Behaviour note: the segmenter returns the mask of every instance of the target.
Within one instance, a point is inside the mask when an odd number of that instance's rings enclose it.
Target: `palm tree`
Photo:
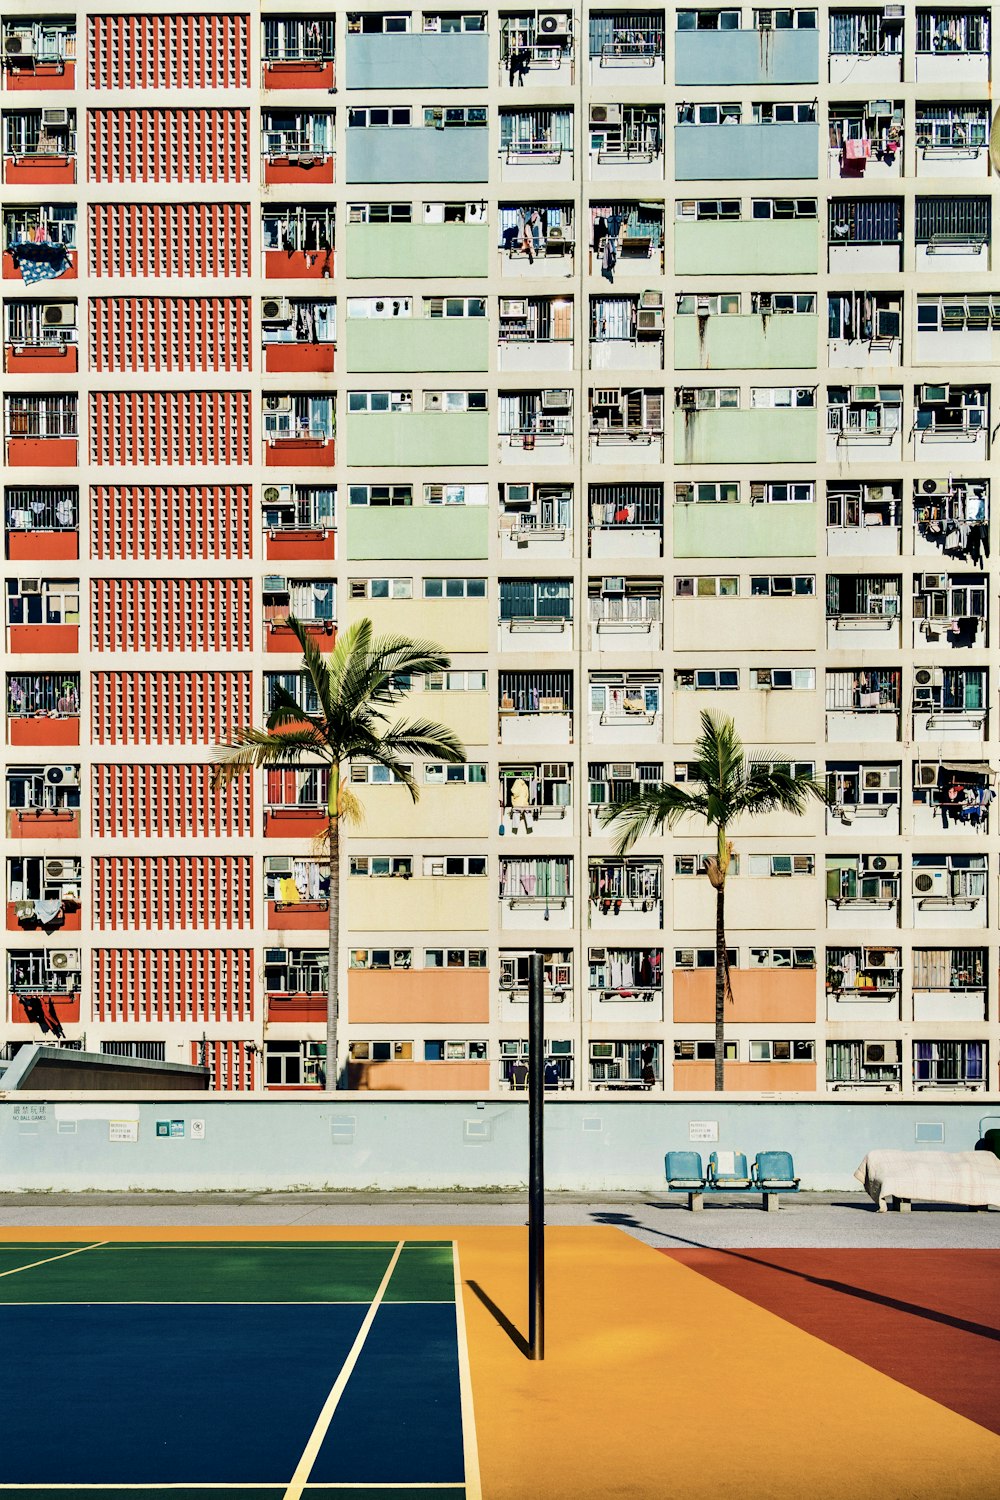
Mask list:
[[[705,871],[716,894],[715,1011],[715,1090],[724,1091],[724,1034],[726,997],[732,1000],[725,927],[725,883],[734,848],[728,832],[737,819],[757,817],[779,810],[802,815],[811,796],[826,802],[826,788],[811,775],[784,768],[789,762],[781,757],[747,756],[732,719],[703,712],[695,759],[684,786],[666,782],[605,809],[601,821],[617,827],[616,853],[623,854],[647,831],[672,828],[686,815],[700,816],[717,834],[716,854],[705,861]]]
[[[400,756],[419,755],[453,763],[465,761],[464,747],[452,730],[428,719],[390,720],[390,711],[403,694],[397,684],[401,678],[447,670],[451,660],[433,643],[396,636],[374,637],[372,621],[363,618],[342,631],[332,652],[324,655],[301,622],[290,615],[286,621],[302,648],[304,677],[319,708],[307,712],[283,686],[275,689],[265,728],[240,727],[230,744],[220,749],[213,779],[217,788],[259,768],[298,762],[324,762],[329,768],[325,842],[329,863],[326,1089],[338,1088],[337,1054],[339,1011],[340,885],[340,831],[342,820],[354,825],[363,820],[363,810],[343,779],[343,768],[358,758],[385,766],[417,802],[420,789]]]

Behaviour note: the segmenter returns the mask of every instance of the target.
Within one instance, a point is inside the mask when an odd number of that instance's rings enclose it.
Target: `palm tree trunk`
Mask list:
[[[716,888],[716,953],[715,978],[715,1091],[724,1092],[726,967],[725,897],[724,881]]]
[[[325,1091],[335,1091],[339,1086],[338,1051],[339,994],[340,888],[339,839],[339,767],[335,765],[331,767],[328,799],[328,843],[329,865],[328,930],[328,978],[327,991]]]

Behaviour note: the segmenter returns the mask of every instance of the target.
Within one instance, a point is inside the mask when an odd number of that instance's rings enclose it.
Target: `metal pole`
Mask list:
[[[539,952],[530,957],[529,994],[529,1218],[529,1360],[544,1359],[544,1167],[543,1126],[544,1085],[543,958]]]

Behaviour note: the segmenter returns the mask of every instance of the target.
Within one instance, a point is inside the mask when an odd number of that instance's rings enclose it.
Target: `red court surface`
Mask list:
[[[663,1250],[669,1257],[982,1426],[1000,1434],[1000,1250],[728,1250]]]

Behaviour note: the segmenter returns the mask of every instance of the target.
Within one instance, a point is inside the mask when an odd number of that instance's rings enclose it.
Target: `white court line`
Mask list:
[[[359,1357],[379,1307],[387,1290],[405,1242],[399,1241],[350,1351],[326,1399],[292,1477],[285,1491],[284,1500],[300,1500],[336,1409]]]
[[[457,1242],[453,1242],[453,1259],[455,1286],[455,1304],[458,1348],[459,1376],[465,1482],[465,1500],[482,1500],[482,1492],[474,1408],[472,1383]]]
[[[0,1279],[18,1274],[24,1271],[45,1265],[71,1256],[78,1255],[92,1249],[101,1247],[110,1243],[105,1241],[78,1247],[70,1251],[53,1256],[22,1266],[17,1267],[0,1273]]]
[[[168,1494],[176,1490],[186,1491],[192,1488],[238,1494],[248,1491],[266,1490],[275,1491],[281,1489],[281,1482],[244,1482],[240,1483],[189,1481],[156,1485],[96,1484],[48,1484],[41,1487],[47,1491],[71,1494],[85,1494],[91,1491],[99,1491],[103,1494],[109,1491],[126,1495],[137,1489],[147,1494]],[[377,1483],[340,1481],[305,1484],[304,1490],[306,1494],[313,1490],[364,1490],[390,1497],[409,1490],[423,1490],[458,1491],[463,1489],[463,1484],[452,1482],[407,1482]],[[27,1491],[36,1492],[39,1488],[38,1483],[0,1484],[0,1494]]]

